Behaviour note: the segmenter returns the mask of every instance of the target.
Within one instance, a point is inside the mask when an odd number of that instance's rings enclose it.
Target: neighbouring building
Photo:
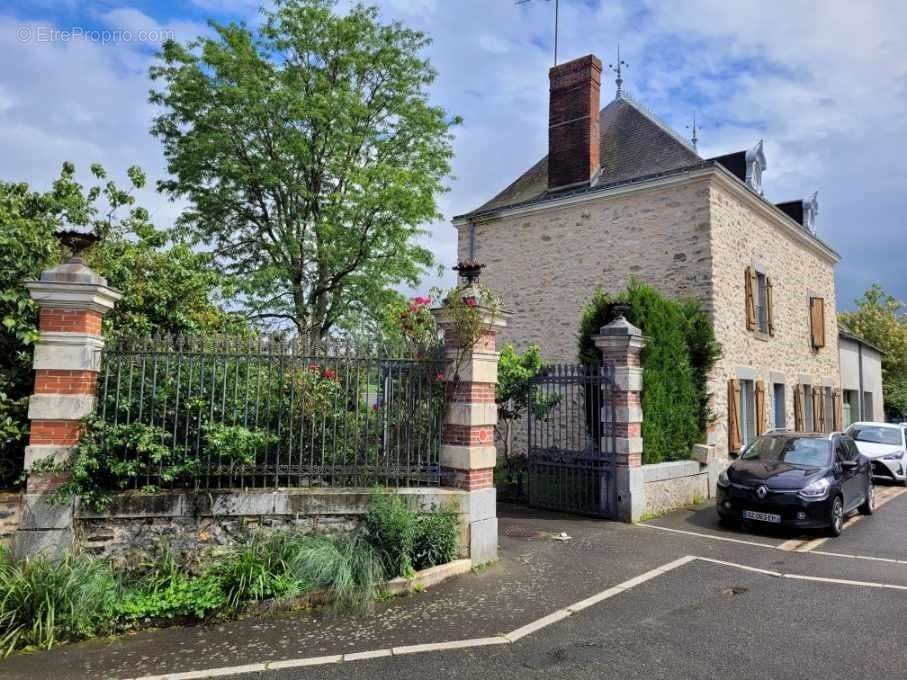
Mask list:
[[[634,100],[620,94],[600,110],[601,62],[592,55],[553,68],[550,72],[549,154],[487,203],[453,220],[459,236],[459,258],[484,262],[483,282],[500,295],[512,316],[502,338],[521,348],[537,342],[547,361],[575,362],[577,330],[582,309],[598,285],[613,294],[625,289],[631,277],[637,277],[669,296],[698,298],[709,313],[723,354],[709,377],[713,418],[707,440],[721,451],[736,450],[767,428],[782,427],[821,431],[840,426],[841,408],[834,268],[840,256],[816,234],[817,196],[775,205],[763,197],[761,176],[768,166],[761,141],[751,149],[708,159],[700,157],[695,148]]]
[[[865,421],[884,420],[885,416],[882,385],[881,350],[843,327],[839,327],[840,370],[843,395],[843,422],[845,427],[856,421]]]

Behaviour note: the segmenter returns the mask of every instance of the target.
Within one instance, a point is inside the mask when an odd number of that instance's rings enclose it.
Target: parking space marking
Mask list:
[[[768,577],[807,581],[835,585],[907,591],[907,585],[822,577],[774,571],[739,563],[692,555],[687,555],[650,570],[567,607],[558,610],[508,633],[487,637],[363,651],[349,654],[260,662],[234,666],[175,673],[144,676],[130,680],[199,680],[269,671],[299,668],[360,661],[364,660],[441,651],[463,650],[481,647],[512,644],[521,639],[569,617],[593,605],[625,592],[682,566],[697,561],[757,573]]]
[[[643,523],[636,526],[649,528],[672,533],[701,537],[721,541],[740,544],[750,545],[759,547],[777,549],[777,545],[719,535],[705,533],[671,528],[652,524]]]

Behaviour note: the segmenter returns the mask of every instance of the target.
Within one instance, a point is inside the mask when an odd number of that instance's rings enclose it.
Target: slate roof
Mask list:
[[[662,174],[701,164],[703,160],[689,143],[670,129],[638,103],[625,96],[610,102],[600,113],[601,141],[600,155],[601,173],[596,185],[613,185],[639,178]],[[564,195],[560,192],[548,193],[547,155],[497,196],[469,214],[488,212],[513,205],[538,202],[550,197]]]

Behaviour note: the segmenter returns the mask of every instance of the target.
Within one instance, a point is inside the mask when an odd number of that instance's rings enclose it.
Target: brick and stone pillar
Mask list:
[[[65,263],[42,272],[39,280],[27,282],[26,286],[39,307],[39,339],[34,350],[35,388],[29,402],[30,440],[25,452],[25,468],[28,473],[23,518],[14,543],[16,553],[22,556],[32,555],[43,550],[58,554],[71,543],[72,507],[47,504],[45,496],[65,481],[67,475],[43,472],[29,473],[36,461],[65,462],[79,441],[81,421],[95,410],[97,381],[103,345],[101,334],[102,318],[121,296],[79,258],[73,257]]]
[[[504,320],[490,310],[477,304],[482,334],[471,347],[464,346],[469,340],[458,337],[456,325],[445,307],[433,310],[445,337],[445,379],[447,387],[447,406],[442,436],[441,463],[445,484],[468,492],[470,558],[477,564],[497,560],[498,527],[496,513],[496,491],[493,478],[496,456],[494,433],[497,417],[495,398],[499,354],[496,350],[496,330],[506,325]],[[467,288],[462,291],[464,299],[482,300],[478,292]]]
[[[642,515],[645,503],[642,464],[643,443],[642,432],[643,413],[641,399],[643,379],[641,363],[641,354],[646,342],[641,330],[631,324],[622,316],[600,329],[600,334],[594,337],[594,342],[603,355],[603,361],[613,366],[613,383],[611,394],[614,418],[603,417],[605,424],[603,450],[607,451],[613,448],[615,459],[617,506],[618,519],[635,523]]]

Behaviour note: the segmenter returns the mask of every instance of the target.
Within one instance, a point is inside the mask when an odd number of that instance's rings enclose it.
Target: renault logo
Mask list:
[[[764,484],[756,489],[756,495],[760,500],[764,500],[768,494],[768,489]]]

